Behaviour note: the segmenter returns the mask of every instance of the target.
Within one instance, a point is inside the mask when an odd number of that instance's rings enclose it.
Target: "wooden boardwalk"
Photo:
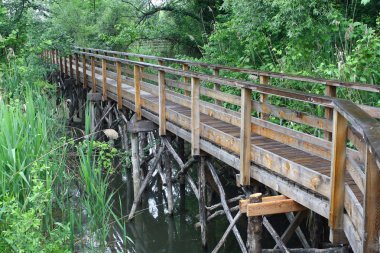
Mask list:
[[[57,56],[55,50],[43,56],[59,66],[61,71],[81,82],[85,88],[90,88],[93,93],[101,93],[104,100],[110,99],[116,101],[119,109],[125,107],[135,111],[138,120],[144,118],[159,124],[159,134],[164,135],[169,131],[192,144],[192,153],[195,157],[203,152],[220,160],[239,171],[239,185],[248,185],[254,179],[288,197],[329,220],[332,241],[340,242],[342,235],[347,238],[354,252],[379,252],[380,204],[380,173],[379,169],[380,139],[379,124],[377,120],[380,116],[380,108],[356,104],[335,98],[337,89],[356,90],[379,94],[380,86],[336,81],[235,68],[209,64],[95,49],[76,48],[73,55],[65,58]],[[326,92],[324,96],[279,88],[270,85],[271,81],[282,81],[284,80],[299,81],[326,85]],[[322,117],[271,104],[271,98],[280,98],[321,109],[325,111],[326,116]],[[269,117],[323,132],[323,138],[298,131],[269,121]],[[257,82],[250,82],[220,77],[220,71],[245,73],[258,76]],[[188,70],[191,66],[213,70],[213,75]],[[231,94],[223,92],[223,87],[235,87],[238,92]],[[233,106],[236,110],[228,109],[227,103]],[[252,94],[257,95],[258,100],[252,100]]]

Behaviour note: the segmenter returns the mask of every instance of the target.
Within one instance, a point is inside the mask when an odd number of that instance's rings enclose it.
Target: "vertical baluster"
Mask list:
[[[142,80],[144,73],[144,67],[140,67],[140,72],[141,72],[140,76],[141,80]],[[144,62],[144,58],[142,57],[139,58],[140,62]]]
[[[61,76],[64,71],[62,58],[63,57],[59,56],[59,60],[60,68]]]
[[[121,62],[117,61],[116,63],[117,81],[117,105],[118,109],[122,109],[122,87],[121,70]]]
[[[267,94],[265,94],[261,93],[260,95],[261,111],[262,109],[261,115],[260,113],[260,118],[264,120],[268,120],[269,116],[262,111],[267,111],[269,110],[266,110],[266,105],[265,105],[267,102]],[[262,75],[259,77],[260,83],[261,84],[268,85],[269,83],[269,76]]]
[[[200,155],[200,110],[199,106],[200,94],[200,81],[198,78],[192,77],[191,80],[191,135],[192,149],[191,151],[193,156],[197,156]]]
[[[365,171],[366,179],[365,183],[364,202],[363,210],[364,212],[364,226],[363,245],[364,247],[363,252],[374,253],[379,251],[379,240],[378,233],[380,229],[380,169],[376,163],[376,157],[371,147],[367,146],[365,154]]]
[[[189,70],[189,66],[187,64],[183,64],[182,67],[182,68],[184,71],[188,71]],[[190,92],[188,90],[184,90],[184,95],[189,96],[190,96]],[[184,81],[185,83],[189,83],[189,79],[188,77],[184,77]]]
[[[96,76],[95,71],[95,57],[93,56],[92,55],[90,59],[91,61],[91,69],[92,85],[92,92],[95,93],[96,93],[96,78],[95,74]]]
[[[87,74],[87,68],[86,57],[83,53],[82,57],[83,73],[83,88],[87,89],[86,88],[88,87]]]
[[[65,76],[68,76],[69,72],[68,74],[68,70],[67,57],[65,54],[64,61],[64,66]]]
[[[330,83],[326,83],[325,90],[325,95],[331,97],[336,97],[336,87],[331,85],[328,84]],[[331,120],[333,119],[333,110],[334,109],[325,107],[325,118]],[[332,133],[326,130],[324,132],[324,139],[331,141],[332,139]]]
[[[140,66],[134,65],[134,79],[135,97],[135,108],[136,118],[137,120],[141,120],[142,116],[141,107],[141,99],[140,95],[141,85],[141,70]]]
[[[72,54],[69,55],[69,59],[70,73],[70,77],[73,77],[74,73],[73,73]]]
[[[213,75],[215,76],[219,76],[220,74],[220,70],[217,68],[213,68]],[[214,90],[218,92],[220,91],[220,86],[221,88],[220,84],[216,83],[214,83]],[[220,105],[218,106],[222,106],[223,105],[223,101],[222,101],[215,99],[215,104]]]
[[[251,120],[252,100],[251,102],[252,94],[252,90],[248,88],[242,88],[241,93],[241,118],[240,141],[240,185],[250,185],[250,173],[251,151]]]
[[[165,72],[161,70],[159,70],[158,72],[158,76],[159,96],[159,132],[160,136],[165,135],[166,135],[166,104],[165,85]]]
[[[78,53],[75,53],[75,65],[76,71],[75,69],[76,75],[75,73],[76,81],[77,86],[80,81],[79,65],[79,60],[78,56],[79,57]]]
[[[103,101],[107,100],[107,63],[106,59],[102,59],[102,89],[103,97],[102,95]]]
[[[343,219],[344,207],[344,182],[345,172],[346,150],[347,131],[348,125],[347,121],[337,110],[333,110],[333,138],[331,160],[331,183],[330,206],[329,217],[330,235],[330,239],[333,243],[338,242],[342,240]]]

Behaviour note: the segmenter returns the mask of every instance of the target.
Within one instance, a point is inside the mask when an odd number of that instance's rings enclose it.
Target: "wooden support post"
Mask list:
[[[330,86],[328,82],[325,87],[325,96],[334,97],[336,97],[336,87],[331,85]],[[325,107],[325,118],[331,120],[333,119],[333,109],[331,108]],[[324,139],[331,141],[332,139],[332,133],[326,130],[324,130]]]
[[[61,76],[64,72],[63,63],[62,58],[63,57],[59,56],[59,60],[60,68]]]
[[[91,99],[89,103],[90,109],[90,118],[91,122],[90,127],[90,131],[93,135],[94,133],[96,122],[95,123],[96,117],[96,113],[95,102],[92,100]],[[90,94],[89,92],[88,94]]]
[[[65,56],[64,59],[64,66],[65,76],[68,76],[69,73],[68,72],[67,60],[67,56]]]
[[[197,156],[200,155],[200,109],[199,105],[200,95],[200,81],[198,78],[192,77],[191,82],[191,143],[192,145],[191,152],[193,156]]]
[[[69,57],[69,63],[70,73],[70,77],[73,78],[74,77],[73,64],[72,54],[70,54]]]
[[[107,99],[107,61],[104,59],[102,59],[102,97],[103,101],[106,101]]]
[[[364,225],[363,248],[364,246],[363,252],[370,253],[379,252],[379,242],[380,220],[380,171],[376,163],[375,155],[372,152],[371,147],[367,146],[365,156],[365,171],[366,179],[365,183],[364,204],[363,208],[364,214]]]
[[[84,55],[82,55],[82,59],[83,71],[83,88],[86,89],[87,89],[88,85],[87,76],[87,71],[86,56]]]
[[[247,238],[247,248],[249,253],[257,253],[262,252],[262,247],[261,243],[263,227],[262,229],[262,220],[263,222],[262,216],[255,216],[253,217],[248,217]],[[249,199],[250,203],[258,203],[262,202],[262,194],[260,193],[257,193],[250,195]]]
[[[159,96],[159,135],[161,136],[166,135],[166,103],[165,84],[165,72],[160,70],[159,72],[158,70],[158,76]]]
[[[345,172],[346,150],[347,130],[348,126],[347,121],[337,110],[334,110],[333,117],[333,142],[331,158],[331,188],[330,203],[329,220],[329,224],[331,231],[330,236],[330,240],[334,243],[339,242],[344,239],[339,237],[344,233],[342,232],[343,226],[344,200],[344,184]]]
[[[250,155],[251,149],[251,112],[252,100],[251,102],[252,91],[248,88],[242,88],[241,93],[241,118],[240,141],[240,185],[250,185],[250,173],[251,153]]]
[[[121,70],[121,64],[118,60],[116,63],[117,81],[117,107],[118,109],[122,109],[123,104],[122,99],[122,87]]]
[[[173,215],[174,206],[173,197],[172,175],[172,163],[170,158],[169,157],[169,153],[167,150],[164,157],[164,167],[166,179],[167,196],[168,212],[169,215]]]
[[[182,68],[184,71],[188,71],[189,70],[189,66],[187,64],[183,64],[182,67]],[[184,83],[189,83],[189,79],[188,77],[184,77]],[[189,96],[190,96],[190,92],[186,90],[184,91],[184,95]]]
[[[264,75],[259,77],[260,81],[260,84],[263,84],[268,85],[269,83],[269,77]],[[260,102],[262,105],[262,107],[265,107],[265,105],[263,104],[267,103],[267,95],[262,93],[260,95]],[[268,120],[269,116],[263,113],[261,113],[260,116],[260,118],[264,120]]]
[[[155,159],[150,169],[143,182],[141,186],[138,190],[137,195],[135,192],[135,196],[131,210],[129,214],[128,220],[131,220],[134,216],[135,210],[136,212],[137,205],[145,189],[148,185],[149,181],[151,178],[157,166],[161,160],[162,156],[162,153],[165,147],[161,146],[158,151],[156,155]]]
[[[75,53],[75,73],[76,83],[77,85],[80,81],[79,63],[79,58],[77,57],[79,57],[78,53]]]
[[[214,68],[213,71],[213,75],[215,76],[219,76],[220,72],[218,68]],[[220,84],[216,83],[214,83],[214,90],[216,91],[220,91],[220,86],[221,88]],[[223,101],[222,101],[215,99],[215,104],[220,105],[218,106],[223,106]]]
[[[95,65],[95,60],[94,56],[91,56],[91,68],[92,84],[92,92],[95,93],[96,93],[96,80]]]
[[[199,219],[201,227],[201,243],[204,248],[208,247],[207,246],[207,221],[206,200],[206,186],[205,165],[205,156],[202,155],[201,158],[200,162],[200,166],[198,168],[198,185],[199,191],[198,189],[199,195]]]
[[[59,63],[58,56],[58,52],[57,48],[54,52],[55,56],[55,64],[58,65]]]
[[[141,87],[141,70],[140,66],[136,65],[134,65],[134,79],[135,97],[135,106],[136,120],[141,120],[142,116],[141,107],[141,99],[140,95]]]
[[[132,171],[133,184],[134,192],[134,199],[137,199],[138,196],[138,192],[140,188],[141,183],[140,180],[140,165],[139,152],[138,133],[131,133],[131,151]]]

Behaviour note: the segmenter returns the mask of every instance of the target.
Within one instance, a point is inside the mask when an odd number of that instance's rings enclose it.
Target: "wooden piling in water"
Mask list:
[[[200,162],[200,166],[198,166],[198,173],[199,203],[199,218],[201,227],[201,242],[203,247],[206,248],[207,246],[207,221],[206,200],[206,186],[205,165],[205,156],[201,156]]]
[[[247,238],[247,244],[248,252],[251,253],[261,253],[262,251],[262,244],[261,244],[263,228],[262,229],[262,224],[263,220],[262,216],[255,216],[253,217],[248,217]],[[256,193],[249,196],[250,203],[258,203],[262,202],[262,194],[260,193]]]
[[[133,185],[134,193],[134,197],[136,198],[141,185],[140,174],[140,165],[139,152],[138,133],[132,133],[130,134],[131,144],[131,151],[132,171]]]

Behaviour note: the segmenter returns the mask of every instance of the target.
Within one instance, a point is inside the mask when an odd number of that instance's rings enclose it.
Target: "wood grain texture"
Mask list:
[[[161,71],[159,71],[158,76],[159,95],[159,135],[166,135],[166,101],[165,82],[165,72]]]
[[[200,126],[200,112],[199,108],[200,92],[200,80],[196,78],[192,78],[191,81],[191,138],[191,146],[192,144],[191,152],[193,156],[201,155],[200,154],[200,135],[201,131]]]
[[[251,103],[252,91],[246,87],[241,90],[241,116],[240,139],[240,185],[249,185],[251,176],[250,174],[251,152]]]
[[[140,66],[136,65],[134,65],[134,79],[135,97],[135,108],[136,118],[137,120],[141,120],[142,117],[141,112],[141,98],[140,94],[141,88],[141,70]]]
[[[331,185],[330,206],[329,225],[331,229],[342,229],[343,225],[344,194],[345,163],[346,159],[346,151],[347,129],[348,125],[347,121],[338,111],[334,110],[333,117],[333,143],[331,159]]]

